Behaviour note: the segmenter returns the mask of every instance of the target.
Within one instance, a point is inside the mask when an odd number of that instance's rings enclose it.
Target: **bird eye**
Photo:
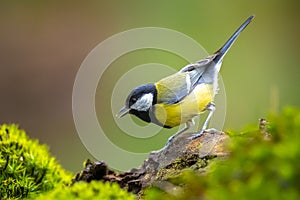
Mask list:
[[[136,102],[134,101],[138,100],[134,97],[132,99],[132,101]]]

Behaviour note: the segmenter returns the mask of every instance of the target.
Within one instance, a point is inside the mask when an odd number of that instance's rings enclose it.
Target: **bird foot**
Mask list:
[[[204,132],[212,134],[221,134],[221,131],[220,131],[216,129],[213,128],[204,130],[202,129],[200,132],[196,133],[189,137],[190,140],[192,140],[196,139],[201,136]]]
[[[204,130],[203,129],[199,132],[194,134],[191,134],[193,135],[188,138],[191,140],[193,140],[199,137],[203,134]]]
[[[161,153],[167,149],[169,147],[170,143],[167,143],[164,147],[158,150],[151,151],[150,154],[153,154],[151,155]]]

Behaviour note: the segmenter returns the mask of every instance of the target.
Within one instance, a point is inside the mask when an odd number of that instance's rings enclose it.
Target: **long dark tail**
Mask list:
[[[228,40],[216,53],[217,54],[218,54],[214,59],[214,60],[216,63],[223,59],[223,58],[232,45],[239,35],[246,27],[252,20],[254,17],[254,15],[252,15],[240,26]]]

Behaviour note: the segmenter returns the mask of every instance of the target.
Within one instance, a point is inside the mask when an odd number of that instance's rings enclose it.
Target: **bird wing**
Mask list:
[[[189,94],[191,93],[199,81],[202,75],[206,69],[211,63],[216,56],[215,54],[193,64],[190,64],[181,69],[180,71],[157,82],[156,85],[157,91],[158,89],[157,103],[174,104],[179,102]]]

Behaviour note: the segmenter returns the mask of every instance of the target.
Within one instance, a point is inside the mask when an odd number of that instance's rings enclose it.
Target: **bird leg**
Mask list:
[[[164,150],[168,148],[172,141],[181,134],[187,130],[193,125],[194,125],[194,120],[192,119],[190,120],[185,123],[185,127],[180,130],[176,133],[170,137],[169,138],[165,146],[161,149],[155,152],[159,152]]]
[[[206,129],[211,118],[216,108],[215,109],[215,104],[212,102],[211,102],[206,106],[206,110],[210,111],[209,112],[209,113],[205,121],[201,130],[199,130],[201,131],[191,136],[190,139],[193,140],[201,136]]]

